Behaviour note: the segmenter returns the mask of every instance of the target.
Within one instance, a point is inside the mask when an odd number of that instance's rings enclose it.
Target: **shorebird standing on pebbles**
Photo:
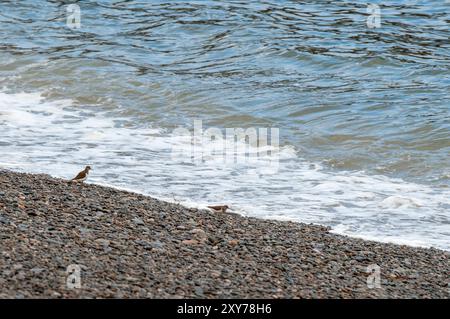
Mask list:
[[[216,213],[226,213],[227,210],[231,208],[230,207],[226,205],[222,205],[224,206],[207,206],[210,210]]]
[[[79,173],[78,174],[77,176],[69,181],[69,183],[76,182],[83,182],[87,179],[89,172],[91,169],[91,167],[90,166],[86,166],[84,170]]]

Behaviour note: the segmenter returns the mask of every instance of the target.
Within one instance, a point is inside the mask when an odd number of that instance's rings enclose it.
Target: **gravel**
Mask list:
[[[449,253],[436,249],[420,248],[355,239],[330,233],[327,227],[290,222],[283,222],[244,217],[233,214],[220,214],[202,210],[188,208],[137,194],[91,184],[71,184],[49,176],[0,171],[0,298],[449,298]],[[67,272],[69,264],[79,270],[80,288],[66,284],[73,274]],[[379,284],[368,285],[368,268],[380,269]]]

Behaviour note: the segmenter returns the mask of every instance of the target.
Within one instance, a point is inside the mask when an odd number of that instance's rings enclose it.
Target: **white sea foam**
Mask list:
[[[450,251],[450,190],[418,184],[384,176],[368,175],[362,172],[349,172],[329,170],[316,163],[305,162],[292,145],[278,149],[279,165],[276,172],[264,172],[264,161],[251,165],[220,165],[220,161],[212,160],[196,164],[188,160],[178,161],[172,159],[173,148],[188,150],[191,146],[191,137],[170,134],[159,128],[138,128],[131,125],[124,126],[116,123],[132,123],[133,119],[117,118],[73,105],[70,100],[50,101],[35,93],[0,93],[0,126],[1,138],[0,167],[10,168],[39,173],[46,171],[57,177],[69,178],[87,163],[93,166],[90,182],[114,186],[195,207],[204,207],[209,204],[229,203],[236,211],[246,215],[283,220],[291,220],[332,226],[334,232],[370,239],[422,246],[433,246]],[[204,144],[202,151],[211,154],[221,140]]]

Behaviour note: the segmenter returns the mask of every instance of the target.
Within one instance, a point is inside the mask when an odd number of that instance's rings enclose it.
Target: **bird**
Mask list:
[[[207,208],[208,208],[212,211],[216,213],[226,213],[227,210],[231,208],[227,205],[221,205],[219,206],[207,206]]]
[[[77,174],[76,177],[75,177],[69,181],[69,183],[76,182],[83,182],[87,179],[89,172],[91,169],[91,167],[90,166],[86,166],[85,169]]]

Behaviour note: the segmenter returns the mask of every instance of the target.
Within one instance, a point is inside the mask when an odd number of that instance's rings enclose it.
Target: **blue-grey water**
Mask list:
[[[450,249],[450,1],[370,1],[380,7],[380,23],[375,29],[368,26],[368,1],[99,1],[1,0],[0,8],[0,168],[46,173],[67,179],[89,163],[94,169],[89,181],[125,188],[194,206],[203,206],[210,203],[227,203],[240,213],[252,216],[317,223],[331,226],[335,232],[371,239]],[[173,159],[173,149],[189,149],[190,140],[173,133],[177,127],[192,129],[195,120],[202,120],[203,128],[278,128],[280,148],[271,149],[280,163],[275,172],[247,165],[221,165],[219,161],[196,162]],[[80,28],[69,28],[67,6],[74,3],[80,7]],[[207,150],[218,146],[212,142],[201,147]]]

